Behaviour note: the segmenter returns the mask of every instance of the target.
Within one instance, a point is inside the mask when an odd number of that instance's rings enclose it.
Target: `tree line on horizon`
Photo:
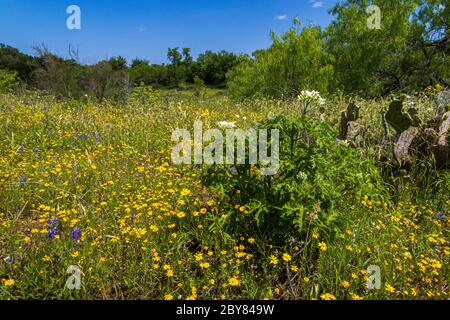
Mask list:
[[[92,65],[85,65],[78,62],[78,54],[74,49],[69,48],[69,58],[65,59],[51,52],[44,44],[34,47],[36,55],[27,55],[12,47],[0,43],[0,68],[6,78],[6,73],[14,73],[17,80],[25,85],[49,92],[58,96],[76,98],[86,94],[91,94],[100,100],[119,96],[127,92],[134,86],[146,85],[155,88],[176,88],[193,86],[198,81],[207,86],[221,88],[226,87],[226,74],[239,63],[241,57],[233,53],[223,50],[219,52],[206,51],[198,56],[197,60],[193,59],[190,48],[169,48],[167,55],[169,64],[152,64],[147,60],[136,58],[129,65],[125,58],[121,56],[112,57],[107,60],[102,60]]]
[[[365,96],[382,96],[396,91],[415,92],[432,85],[439,84],[450,88],[450,9],[448,0],[348,0],[338,2],[330,11],[334,18],[328,27],[323,29],[314,25],[303,26],[298,19],[294,20],[292,27],[280,36],[271,32],[272,44],[269,48],[255,51],[252,55],[238,55],[225,51],[215,52],[207,51],[194,60],[189,48],[168,48],[168,64],[151,64],[148,60],[134,59],[129,65],[125,58],[119,56],[90,65],[83,65],[77,62],[77,51],[69,49],[71,58],[65,59],[52,53],[43,45],[36,48],[37,56],[26,55],[9,46],[0,45],[0,87],[8,87],[15,81],[63,97],[79,97],[86,94],[95,96],[100,100],[121,97],[129,93],[132,87],[144,85],[156,88],[186,88],[205,85],[210,87],[227,88],[231,96],[238,99],[260,96],[279,98],[290,98],[298,95],[301,90],[317,90],[324,94],[340,92]],[[367,7],[376,4],[381,12],[380,29],[369,29]]]

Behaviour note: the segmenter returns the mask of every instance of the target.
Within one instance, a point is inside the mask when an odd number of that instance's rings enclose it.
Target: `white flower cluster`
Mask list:
[[[315,102],[319,104],[320,105],[324,105],[326,102],[326,100],[319,95],[321,94],[317,91],[312,90],[314,91],[303,90],[298,97],[298,99],[301,103],[308,102],[308,103]]]

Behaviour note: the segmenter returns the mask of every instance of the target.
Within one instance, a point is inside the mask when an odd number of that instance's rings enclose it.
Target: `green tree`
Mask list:
[[[7,70],[11,72],[16,72],[19,79],[28,83],[32,83],[33,73],[38,66],[37,58],[21,53],[20,51],[12,47],[0,43],[0,68]]]
[[[167,57],[171,64],[177,66],[181,64],[182,60],[182,55],[179,51],[179,50],[178,46],[177,48],[169,48],[168,50]]]
[[[4,70],[0,69],[0,93],[6,92],[12,89],[17,83],[17,73],[15,72],[11,72]]]
[[[240,59],[237,55],[223,50],[217,53],[208,50],[204,53],[200,54],[197,60],[194,70],[195,75],[199,76],[206,84],[213,86],[225,86],[226,82],[226,74],[234,67],[239,63]]]
[[[448,59],[445,55],[446,49],[448,55],[448,5],[442,9],[438,8],[446,1],[424,0],[402,0],[398,1],[384,0],[346,0],[335,5],[331,12],[336,18],[326,30],[328,50],[336,59],[335,68],[337,81],[343,90],[349,92],[359,92],[365,95],[374,95],[385,94],[394,90],[417,90],[432,84],[438,79],[443,80],[448,76]],[[372,29],[368,27],[367,21],[370,16],[366,9],[371,5],[376,5],[380,8],[381,16],[380,29]],[[442,64],[446,64],[446,71],[442,69]]]
[[[128,93],[128,85],[129,85],[127,73],[123,70],[114,70],[113,66],[107,61],[102,61],[92,66],[90,66],[87,72],[87,78],[84,79],[85,84],[85,90],[86,90],[93,95],[100,101],[107,99],[112,99],[116,101],[123,100]]]
[[[200,97],[203,95],[205,87],[204,81],[196,75],[194,78],[194,92],[195,96]]]
[[[191,65],[193,62],[193,57],[191,55],[191,49],[189,48],[183,48],[182,51],[183,63],[186,65]]]
[[[448,0],[430,0],[426,1],[422,1],[420,8],[415,15],[415,20],[419,26],[414,45],[422,51],[425,59],[424,64],[429,76],[430,82],[437,82],[450,87],[450,4]]]
[[[182,83],[186,81],[186,67],[183,63],[183,55],[184,54],[180,53],[178,46],[177,48],[169,48],[168,50],[167,57],[171,64],[167,67],[167,71],[169,82],[168,80],[168,85],[174,87],[178,87]]]
[[[88,66],[81,66],[78,62],[73,59],[66,60],[50,52],[44,44],[35,48],[38,53],[38,66],[34,71],[32,77],[33,85],[40,89],[56,96],[77,98],[84,94],[81,82],[82,76],[88,68]]]
[[[119,70],[125,70],[128,68],[126,59],[124,57],[120,56],[116,57],[114,57],[110,58],[109,62],[114,70],[116,71]]]
[[[129,70],[130,79],[134,84],[138,84],[143,83],[146,85],[150,85],[152,81],[151,74],[151,67],[148,61],[139,59],[134,59],[131,64],[131,66]]]
[[[228,85],[232,96],[236,98],[244,98],[259,94],[264,96],[289,98],[298,95],[303,89],[317,90],[325,94],[332,89],[333,79],[333,57],[325,51],[325,42],[320,27],[314,26],[301,27],[300,22],[296,19],[292,28],[280,37],[272,33],[273,42],[270,48],[266,50],[260,50],[254,53],[254,59],[247,59],[230,73]]]

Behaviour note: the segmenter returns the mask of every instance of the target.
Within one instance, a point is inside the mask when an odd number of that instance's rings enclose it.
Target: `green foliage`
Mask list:
[[[193,66],[193,73],[199,77],[207,84],[211,86],[220,87],[224,87],[226,83],[226,74],[234,67],[240,62],[241,58],[232,53],[223,50],[217,53],[216,53],[209,50],[204,53],[200,54],[196,62]]]
[[[135,84],[139,84],[142,82],[146,85],[150,85],[154,87],[159,87],[168,86],[170,81],[166,66],[156,65],[151,65],[147,60],[136,59],[132,61],[131,69],[130,67],[129,71],[130,81]]]
[[[5,44],[0,44],[0,69],[7,70],[11,72],[16,72],[19,79],[26,82],[30,82],[32,79],[33,73],[37,66],[36,58],[22,53],[18,50],[9,46],[3,45]]]
[[[146,86],[142,81],[139,86],[134,87],[132,91],[129,99],[129,103],[132,105],[138,105],[141,107],[149,107],[153,105],[156,101],[156,96],[152,87],[150,86]]]
[[[80,65],[75,58],[67,59],[62,58],[52,53],[43,45],[36,48],[38,53],[37,66],[33,73],[32,79],[30,84],[48,93],[61,98],[71,98],[78,99],[86,95],[93,96],[99,100],[110,99],[116,101],[124,101],[128,91],[128,77],[126,69],[126,61],[123,57],[112,58],[109,60],[100,61],[96,64],[92,65]],[[76,52],[71,54],[76,56]]]
[[[256,51],[253,59],[247,59],[229,74],[229,87],[232,95],[239,99],[259,95],[274,97],[292,97],[304,89],[312,89],[325,93],[340,90],[365,96],[385,95],[393,91],[413,92],[438,83],[450,85],[450,59],[448,53],[450,49],[448,17],[450,8],[441,1],[409,0],[396,1],[386,0],[349,0],[339,2],[332,8],[331,13],[335,18],[323,33],[318,27],[308,27],[300,29],[298,19],[294,21],[294,26],[279,38],[273,35],[273,44],[269,49]],[[373,14],[366,11],[370,5],[378,5],[381,12],[380,29],[369,28],[368,22]]]
[[[138,59],[133,60],[131,67],[129,71],[131,82],[136,83],[144,82],[147,85],[151,85],[154,87],[169,87],[174,88],[182,86],[189,86],[189,84],[195,84],[195,78],[198,77],[208,86],[219,87],[224,87],[226,82],[226,73],[239,63],[240,58],[234,54],[226,51],[221,51],[217,53],[210,51],[200,54],[196,62],[194,61],[189,48],[183,48],[180,52],[180,48],[169,48],[167,56],[170,63],[169,65],[161,65],[151,64],[147,61]]]
[[[127,68],[127,62],[125,58],[121,56],[117,56],[119,57],[113,57],[109,60],[109,64],[111,65],[113,70],[117,71],[118,70],[126,70]]]
[[[228,208],[229,215],[228,220],[232,229],[250,229],[257,228],[269,233],[273,240],[284,241],[290,235],[298,236],[302,233],[305,221],[313,223],[316,228],[331,231],[340,224],[341,217],[345,212],[345,202],[357,201],[365,194],[383,194],[379,173],[372,161],[361,159],[357,151],[335,141],[337,134],[330,123],[306,118],[279,115],[274,120],[265,120],[258,127],[262,129],[278,129],[280,133],[280,167],[276,175],[266,177],[259,174],[260,164],[256,167],[249,165],[237,165],[231,169],[223,167],[209,167],[204,177],[204,184],[219,194],[221,203]],[[241,205],[250,211],[249,215],[243,214],[241,210],[235,210],[235,205]]]
[[[92,94],[100,101],[107,99],[112,99],[116,101],[124,101],[128,93],[128,86],[129,84],[127,75],[125,71],[120,69],[116,70],[110,62],[106,61],[101,61],[87,70],[87,86],[84,87],[88,92]]]
[[[382,0],[370,1],[348,0],[337,3],[331,12],[336,18],[326,30],[328,51],[336,58],[335,66],[336,76],[340,88],[347,92],[357,92],[364,95],[374,96],[387,93],[394,90],[413,91],[433,84],[437,82],[448,83],[450,70],[448,56],[448,40],[449,28],[442,16],[448,15],[448,6],[443,10],[438,9],[442,1],[405,0],[399,1]],[[367,20],[371,15],[365,12],[370,4],[379,5],[381,12],[380,30],[370,29],[367,25]]]
[[[198,97],[201,97],[203,94],[205,87],[204,81],[197,76],[195,76],[194,81],[194,95]]]
[[[15,72],[10,72],[0,69],[0,93],[9,91],[10,90],[17,84],[17,73]]]
[[[32,84],[36,86],[39,89],[59,97],[68,97],[77,98],[83,95],[83,90],[81,79],[86,69],[79,65],[73,60],[66,60],[55,55],[47,51],[44,47],[38,56],[38,66],[33,74]],[[85,83],[89,82],[86,78]]]
[[[299,22],[294,22],[294,26],[280,37],[272,33],[273,45],[268,49],[255,52],[254,59],[245,61],[230,73],[228,85],[232,96],[239,99],[259,95],[274,97],[292,97],[298,95],[301,90],[308,89],[317,90],[323,93],[328,92],[332,84],[333,70],[333,57],[325,51],[325,41],[320,27],[312,26],[301,28]]]
[[[59,97],[65,97],[77,99],[87,94],[95,97],[100,100],[105,99],[111,99],[117,101],[125,101],[129,86],[138,85],[142,82],[146,85],[156,88],[177,88],[184,87],[189,88],[195,84],[195,77],[201,79],[206,86],[221,88],[226,87],[226,74],[241,61],[240,57],[227,51],[221,51],[217,53],[210,51],[200,54],[196,62],[192,56],[190,48],[169,48],[167,55],[170,64],[150,64],[148,60],[134,59],[129,67],[125,58],[121,56],[114,57],[91,65],[82,65],[77,60],[77,52],[73,50],[69,51],[70,59],[66,59],[50,52],[45,45],[40,45],[35,48],[38,56],[34,57],[24,54],[13,48],[0,43],[0,68],[12,73],[17,72],[17,78],[29,86],[42,90]]]

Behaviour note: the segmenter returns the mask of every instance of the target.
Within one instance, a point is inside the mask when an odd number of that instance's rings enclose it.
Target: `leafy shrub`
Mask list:
[[[17,82],[17,73],[15,72],[10,72],[0,69],[0,92],[5,92],[10,90],[14,87]]]
[[[344,144],[339,144],[336,139],[337,133],[330,123],[303,117],[279,115],[273,119],[264,121],[259,125],[259,129],[278,129],[280,136],[280,166],[277,174],[273,176],[263,176],[259,174],[260,165],[238,165],[231,168],[223,166],[210,166],[204,176],[204,183],[216,193],[228,213],[222,219],[236,232],[252,228],[256,228],[268,233],[274,240],[284,241],[290,235],[298,236],[304,229],[303,227],[306,220],[312,223],[316,229],[331,231],[339,225],[340,217],[350,210],[349,203],[357,203],[363,195],[381,195],[383,191],[378,182],[382,180],[372,160],[363,160],[358,152]]]
[[[240,99],[256,96],[281,97],[293,97],[298,95],[302,89],[309,88],[326,93],[330,91],[333,79],[333,57],[324,50],[325,43],[320,27],[312,26],[302,28],[299,21],[295,21],[293,27],[280,37],[272,33],[273,44],[268,50],[260,50],[254,53],[254,58],[243,62],[230,72],[228,86],[232,97]]]
[[[145,85],[142,81],[139,86],[134,87],[131,93],[129,100],[130,104],[133,105],[137,104],[141,106],[146,106],[146,107],[150,106],[154,104],[156,100],[156,96],[154,91],[152,87]]]
[[[203,94],[205,89],[205,85],[203,80],[197,76],[195,76],[194,79],[194,85],[193,89],[194,91],[194,95],[197,97],[201,97]]]

